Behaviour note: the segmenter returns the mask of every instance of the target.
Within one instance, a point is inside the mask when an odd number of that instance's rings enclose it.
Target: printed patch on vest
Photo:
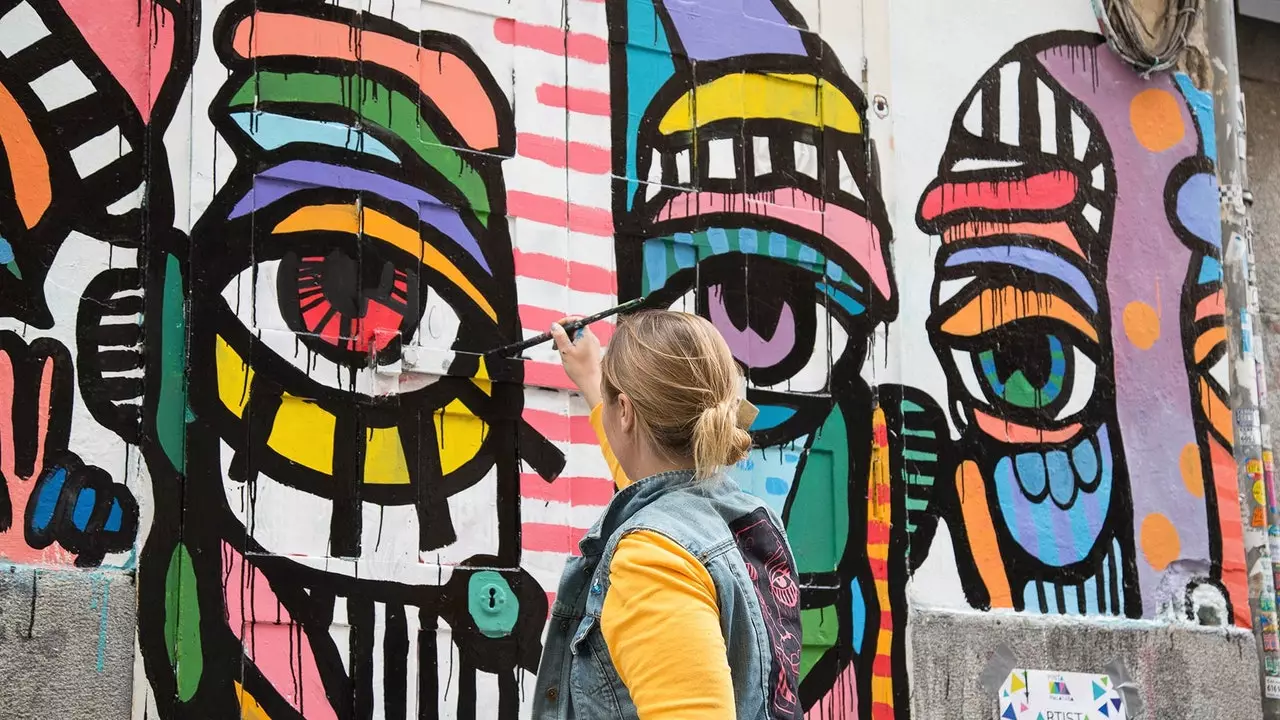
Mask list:
[[[768,633],[772,652],[769,718],[797,720],[803,717],[798,690],[799,665],[801,655],[800,594],[794,562],[782,535],[769,519],[763,507],[729,525],[759,599]]]

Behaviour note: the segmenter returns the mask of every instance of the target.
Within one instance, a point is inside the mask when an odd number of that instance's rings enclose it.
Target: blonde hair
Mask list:
[[[751,446],[751,437],[739,424],[739,382],[742,376],[725,341],[712,324],[700,316],[680,312],[647,310],[621,320],[602,362],[603,393],[609,402],[616,402],[619,394],[626,394],[634,406],[638,425],[660,451],[670,458],[692,458],[698,478],[706,478],[719,468],[744,460]]]

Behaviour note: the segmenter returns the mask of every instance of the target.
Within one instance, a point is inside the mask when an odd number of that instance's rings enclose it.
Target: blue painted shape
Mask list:
[[[859,316],[865,312],[866,307],[842,291],[835,288],[825,283],[818,283],[817,288],[838,304],[843,309],[852,316]]]
[[[79,529],[83,531],[86,527],[91,516],[96,498],[96,491],[90,487],[82,490],[77,499],[73,512],[72,522]]]
[[[1076,478],[1065,452],[1057,451],[1046,454],[1045,461],[1051,494],[1056,502],[1062,506],[1067,506],[1071,502],[1076,483]]]
[[[786,501],[799,469],[800,450],[808,444],[808,436],[803,436],[785,445],[753,448],[747,458],[731,467],[728,472],[738,483],[743,490],[763,500],[775,513],[782,515]]]
[[[721,228],[710,228],[705,231],[713,253],[718,254],[728,253],[730,249],[727,234],[725,230]]]
[[[866,606],[859,580],[855,578],[850,582],[852,605],[852,649],[855,654],[861,654],[866,625]]]
[[[1032,580],[1025,584],[1023,594],[1024,610],[1028,612],[1035,612],[1044,613],[1044,608],[1040,603],[1038,594],[1036,591],[1036,581]]]
[[[820,259],[816,250],[807,244],[802,246],[798,254],[798,260],[803,263],[810,264],[817,264]]]
[[[770,476],[765,480],[765,489],[768,494],[773,495],[784,495],[788,493],[789,489],[789,484],[781,478]]]
[[[1000,720],[1018,720],[1014,709],[1014,705],[1011,701],[1008,706],[1002,715]]]
[[[637,178],[637,155],[640,122],[646,110],[657,93],[675,72],[675,66],[670,54],[670,47],[665,29],[658,16],[657,6],[650,0],[627,0],[625,4],[627,34],[625,87],[626,91],[626,176],[628,180],[627,201],[628,210],[633,207],[641,186]]]
[[[0,264],[6,264],[13,261],[15,257],[15,255],[11,245],[7,239],[0,237]]]
[[[756,254],[758,251],[758,232],[753,228],[743,228],[739,230],[739,247],[741,252],[745,254]]]
[[[1045,465],[1043,457],[1039,452],[1020,453],[1015,460],[1018,480],[1023,489],[1029,496],[1038,498],[1042,494],[1046,484]]]
[[[1085,606],[1082,611],[1088,615],[1099,615],[1097,590],[1098,582],[1098,578],[1094,576],[1085,580],[1083,584],[1085,599]]]
[[[1217,180],[1213,175],[1202,173],[1191,177],[1177,190],[1176,211],[1179,221],[1195,236],[1217,249],[1221,248],[1221,223],[1219,211],[1219,192]]]
[[[1216,137],[1216,127],[1213,108],[1213,99],[1211,94],[1195,87],[1190,77],[1184,73],[1176,73],[1174,77],[1177,84],[1190,105],[1200,130],[1203,151],[1207,158],[1216,163],[1217,156]]]
[[[113,500],[112,506],[109,513],[108,518],[104,526],[104,530],[108,532],[119,532],[122,526],[122,509],[118,500]]]
[[[1200,272],[1196,281],[1201,284],[1221,282],[1223,279],[1223,273],[1221,263],[1217,258],[1205,255],[1202,259]]]
[[[32,514],[32,528],[37,531],[42,531],[47,528],[52,520],[58,498],[63,488],[67,475],[67,470],[60,468],[53,471],[41,485],[39,495],[36,501],[36,506]]]
[[[274,150],[291,143],[306,142],[359,151],[395,162],[399,161],[395,154],[383,143],[367,133],[343,123],[299,118],[267,112],[258,112],[255,118],[248,112],[231,113],[232,120],[260,146],[268,150]]]
[[[1089,307],[1096,311],[1098,307],[1098,301],[1091,284],[1083,272],[1066,260],[1052,253],[1035,248],[1007,246],[966,249],[952,254],[945,262],[945,266],[950,267],[979,264],[1004,264],[1022,268],[1041,274],[1055,277],[1070,286]]]
[[[1075,471],[1083,484],[1089,485],[1096,479],[1098,471],[1098,457],[1092,442],[1086,437],[1072,449],[1072,461]]]
[[[1045,583],[1045,614],[1061,614],[1061,610],[1058,605],[1056,594],[1053,587],[1050,583]]]
[[[687,245],[691,245],[695,242],[692,233],[683,232],[673,234],[672,239],[677,243]]]
[[[787,238],[783,235],[776,233],[770,233],[769,255],[776,258],[787,258]]]
[[[672,247],[677,265],[682,269],[693,268],[697,262],[697,254],[695,249],[692,245],[680,244],[676,244]]]
[[[664,286],[668,277],[666,245],[661,239],[652,239],[645,241],[643,248],[644,265],[648,284],[646,294],[654,291]]]
[[[796,410],[790,407],[774,405],[762,405],[757,408],[759,413],[749,429],[753,431],[762,431],[779,426],[795,415]]]

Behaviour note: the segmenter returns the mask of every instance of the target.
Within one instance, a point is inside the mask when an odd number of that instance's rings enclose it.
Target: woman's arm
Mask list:
[[[601,615],[601,630],[614,665],[633,700],[641,720],[670,720],[690,718],[728,718],[734,715],[733,689],[725,642],[722,634],[715,587],[707,569],[679,545],[661,534],[640,530],[621,538],[610,566],[610,584]]]
[[[577,342],[570,341],[561,324],[573,321],[574,317],[567,317],[552,326],[551,332],[567,375],[575,384],[591,408],[590,421],[615,484],[620,489],[626,487],[630,482],[621,468],[610,446],[601,422],[601,407],[602,399],[600,362],[602,351],[598,340],[589,328],[584,328]]]

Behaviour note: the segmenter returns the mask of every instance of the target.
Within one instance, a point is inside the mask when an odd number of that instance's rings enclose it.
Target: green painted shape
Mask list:
[[[479,631],[488,638],[497,638],[509,636],[516,624],[519,614],[519,604],[516,594],[502,575],[493,571],[480,571],[471,576],[468,583],[468,609]]]
[[[909,472],[905,472],[903,475],[907,483],[913,485],[928,486],[932,487],[936,479],[932,476]]]
[[[829,606],[824,608],[803,609],[800,614],[803,637],[799,679],[804,679],[812,668],[830,648],[834,647],[838,640],[839,623],[838,616],[834,607]]]
[[[183,544],[179,544],[172,553],[166,576],[164,631],[165,646],[169,656],[170,664],[174,669],[179,701],[187,702],[194,696],[199,686],[203,671],[202,639],[200,632],[200,610],[192,558]]]
[[[185,434],[188,411],[186,393],[186,328],[185,305],[181,268],[175,256],[167,255],[163,288],[163,303],[161,323],[160,358],[161,367],[159,380],[158,403],[155,420],[158,441],[174,468],[185,473]]]
[[[931,439],[936,438],[936,433],[930,430],[917,430],[904,428],[902,431],[904,435],[916,437],[922,437]]]
[[[929,505],[929,500],[907,496],[905,499],[905,505],[908,511],[924,511],[928,509]]]
[[[796,482],[795,493],[787,518],[787,532],[800,573],[835,571],[847,543],[850,476],[847,427],[841,407],[836,404],[810,445],[802,472]]]
[[[1034,387],[1020,369],[1012,373],[1006,382],[1003,394],[1005,400],[1018,407],[1031,408],[1039,407],[1041,403],[1041,394],[1038,389]]]
[[[937,461],[937,455],[934,453],[908,449],[903,451],[902,455],[904,459],[926,462]]]
[[[356,76],[260,71],[245,82],[228,103],[228,109],[252,110],[256,102],[305,103],[336,105],[355,112],[362,118],[394,134],[402,140],[425,162],[458,188],[481,223],[487,227],[490,208],[485,180],[460,153],[440,140],[421,113],[415,100],[378,82]]]

